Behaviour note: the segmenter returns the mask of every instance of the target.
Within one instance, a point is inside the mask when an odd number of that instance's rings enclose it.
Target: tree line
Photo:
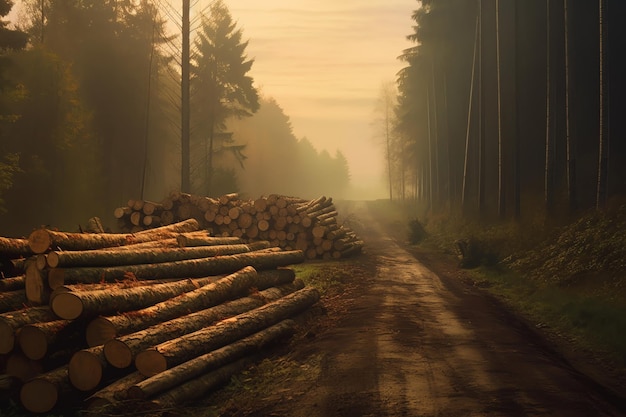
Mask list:
[[[509,218],[532,217],[538,213],[556,216],[594,207],[602,208],[626,192],[626,159],[625,126],[620,116],[624,111],[626,57],[621,53],[626,43],[626,32],[619,19],[626,15],[626,3],[616,0],[577,1],[567,0],[421,0],[413,14],[414,32],[407,37],[415,43],[399,57],[407,64],[398,74],[392,128],[386,138],[391,145],[387,154],[392,199],[418,200],[431,211],[446,211],[484,218]]]
[[[190,182],[188,192],[213,196],[229,192],[244,192],[253,197],[265,193],[288,193],[308,198],[322,191],[316,185],[332,172],[335,179],[326,193],[339,192],[349,180],[348,164],[342,154],[332,156],[314,149],[306,139],[296,139],[291,132],[288,119],[273,100],[262,98],[250,74],[254,61],[246,56],[247,43],[223,1],[217,0],[196,13],[191,25],[197,29],[190,33],[192,49],[189,58],[189,86],[190,130],[188,162],[181,161],[182,60],[180,42],[181,34],[169,35],[168,25],[180,12],[160,0],[24,0],[20,3],[22,15],[16,29],[4,19],[0,20],[0,207],[0,227],[4,235],[21,235],[42,224],[72,230],[93,215],[110,218],[114,208],[135,197],[158,201],[173,190],[181,190],[181,165],[189,163]],[[7,16],[13,5],[12,0],[0,0],[0,18]],[[261,121],[264,113],[280,125]],[[261,177],[277,183],[260,183]],[[297,153],[286,153],[286,144]],[[263,138],[263,148],[256,142]]]

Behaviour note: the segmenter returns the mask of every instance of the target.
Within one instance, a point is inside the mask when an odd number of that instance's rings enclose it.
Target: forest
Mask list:
[[[104,220],[112,218],[113,210],[132,198],[159,201],[175,190],[210,196],[238,192],[252,199],[271,192],[311,199],[323,194],[342,197],[351,179],[345,155],[318,151],[307,138],[295,138],[289,119],[277,102],[257,89],[250,73],[255,60],[247,58],[245,35],[222,0],[196,12],[191,22],[197,29],[187,41],[189,51],[184,56],[184,24],[180,20],[173,36],[167,27],[181,12],[158,0],[21,0],[22,19],[16,24],[0,19],[0,211],[0,228],[5,236],[22,236],[42,225],[72,231],[92,216],[99,216]],[[8,16],[13,4],[12,0],[0,0],[0,18]],[[189,64],[184,78],[184,61]]]
[[[401,58],[407,64],[397,77],[398,96],[392,98],[394,113],[390,116],[386,155],[391,199],[417,200],[432,212],[444,211],[473,219],[514,219],[542,216],[556,218],[590,208],[603,208],[626,193],[626,126],[620,121],[624,111],[626,60],[622,51],[626,50],[626,31],[621,21],[626,14],[626,3],[619,0],[578,1],[564,0],[421,0],[413,15],[414,31],[407,36],[415,45],[402,52]]]

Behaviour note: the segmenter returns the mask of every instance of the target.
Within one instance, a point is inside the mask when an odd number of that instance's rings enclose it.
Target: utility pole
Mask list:
[[[190,0],[183,0],[182,25],[182,49],[181,72],[182,79],[181,82],[181,179],[181,192],[191,192],[190,187],[190,107],[189,103],[190,95],[189,81],[190,77],[190,47],[189,43],[190,33]]]

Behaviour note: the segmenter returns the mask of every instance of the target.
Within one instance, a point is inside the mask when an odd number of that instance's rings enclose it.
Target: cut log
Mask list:
[[[127,206],[123,206],[125,207],[119,207],[114,209],[114,217],[117,219],[121,219],[125,217],[129,217],[130,216],[132,212],[132,208]]]
[[[202,376],[192,380],[165,393],[160,395],[151,402],[159,408],[171,407],[181,403],[202,397],[202,396],[215,390],[229,382],[233,376],[242,372],[249,367],[261,357],[245,357],[208,373]]]
[[[195,378],[199,377],[248,355],[255,353],[280,339],[292,334],[295,328],[294,320],[286,319],[275,325],[228,345],[180,364],[172,368],[136,383],[128,389],[128,397],[138,399],[146,399],[174,388]]]
[[[137,371],[135,371],[117,380],[98,391],[86,399],[86,403],[87,413],[93,415],[112,415],[112,412],[116,411],[120,412],[123,404],[129,399],[127,392],[131,387],[145,379],[143,375]]]
[[[31,248],[30,248],[28,239],[18,238],[0,237],[0,255],[10,258],[15,258],[32,256],[33,252]]]
[[[21,276],[0,279],[0,291],[12,291],[23,290],[26,284],[25,282],[26,280],[25,275],[19,275]]]
[[[114,312],[121,312],[135,310],[142,308],[195,289],[213,282],[212,276],[203,278],[184,280],[148,286],[140,286],[117,291],[102,290],[78,292],[65,292],[57,294],[51,301],[50,306],[54,313],[59,317],[66,320],[72,320],[81,317],[87,317],[102,314],[110,314]]]
[[[107,363],[103,353],[103,346],[97,346],[81,350],[73,354],[67,366],[67,373],[71,386],[80,391],[92,391],[99,385],[102,380],[104,370],[106,369]]]
[[[132,333],[164,321],[210,307],[247,293],[248,289],[257,283],[257,271],[250,267],[246,267],[238,271],[200,288],[185,293],[179,296],[171,298],[142,309],[136,309],[126,314],[118,314],[107,317],[103,316],[94,319],[88,324],[86,332],[88,346],[97,346],[117,336]]]
[[[11,291],[0,292],[0,313],[3,313],[21,309],[25,307],[27,302],[26,295],[26,291],[23,289],[19,290],[15,290]]]
[[[178,233],[194,231],[199,229],[199,224],[197,220],[193,219],[189,219],[178,223],[138,232],[133,234],[81,233],[60,232],[44,229],[38,229],[34,231],[29,235],[28,242],[29,247],[32,252],[37,254],[46,252],[51,249],[61,248],[65,250],[85,250],[116,246],[161,239],[169,237],[176,237]]]
[[[33,413],[46,413],[53,409],[61,397],[71,392],[72,388],[68,380],[68,367],[64,366],[45,373],[30,380],[23,385],[20,391],[20,402],[27,410]]]
[[[229,245],[240,244],[244,242],[239,238],[233,237],[227,237],[201,236],[189,234],[180,234],[177,238],[178,245],[181,247],[200,247],[204,246],[225,245]]]
[[[51,269],[48,273],[48,283],[52,290],[67,283],[87,283],[110,282],[124,279],[125,275],[132,273],[138,279],[154,279],[184,277],[199,277],[231,273],[249,265],[258,270],[272,269],[283,266],[298,264],[304,262],[304,254],[300,251],[291,251],[273,252],[261,250],[253,252],[216,257],[187,260],[154,264],[132,265],[101,268],[89,268],[85,267],[69,268],[59,268]]]
[[[109,250],[105,249],[82,251],[53,251],[48,253],[47,261],[50,268],[62,267],[103,266],[108,266],[142,264],[167,262],[236,254],[249,252],[270,247],[268,242],[259,242],[248,245],[244,244],[188,247],[170,248],[148,248],[129,251]]]
[[[206,327],[226,318],[235,316],[262,306],[269,302],[275,301],[302,288],[299,281],[292,284],[287,284],[278,288],[273,288],[262,291],[256,295],[235,300],[151,326],[143,330],[108,341],[104,346],[104,355],[108,362],[116,368],[124,368],[130,366],[138,353],[146,349],[171,339],[185,335]]]
[[[5,372],[6,374],[16,378],[20,381],[23,382],[27,381],[43,373],[44,369],[43,365],[41,361],[31,359],[20,352],[12,352],[7,359]]]
[[[69,346],[76,351],[82,348],[84,344],[84,324],[78,321],[64,320],[55,320],[41,323],[30,323],[25,325],[20,328],[18,336],[18,345],[26,357],[33,360],[39,360],[44,358],[54,347],[63,346]]]
[[[198,356],[226,345],[302,312],[319,300],[319,292],[313,288],[305,288],[254,310],[219,322],[214,325],[171,340],[139,353],[136,357],[135,364],[138,370],[146,376],[151,376]]]
[[[38,270],[36,264],[32,263],[26,267],[25,282],[25,294],[28,301],[34,305],[43,305],[48,303],[50,294],[51,291],[47,282],[47,271]]]
[[[22,326],[35,322],[45,322],[59,319],[48,306],[40,306],[36,307],[28,308],[0,314],[0,354],[5,354],[9,353],[13,350],[15,343],[15,332]]]

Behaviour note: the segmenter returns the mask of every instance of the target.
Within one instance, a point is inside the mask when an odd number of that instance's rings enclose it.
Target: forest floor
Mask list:
[[[456,256],[408,244],[363,202],[339,208],[351,212],[351,225],[366,243],[363,255],[342,261],[307,263],[296,268],[308,283],[320,287],[324,295],[319,303],[300,319],[301,330],[288,344],[274,349],[267,358],[232,380],[229,385],[197,403],[175,410],[161,410],[164,415],[225,416],[343,417],[382,416],[626,416],[626,384],[606,366],[611,363],[596,352],[575,348],[566,335],[529,317],[513,312],[511,307],[486,289],[471,271],[460,269]]]

